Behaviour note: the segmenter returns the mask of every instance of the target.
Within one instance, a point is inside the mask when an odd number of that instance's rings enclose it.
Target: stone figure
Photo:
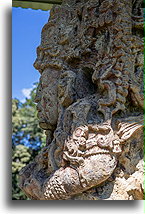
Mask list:
[[[143,0],[64,0],[62,5],[53,7],[50,13],[50,18],[47,24],[42,28],[41,43],[37,50],[37,58],[34,65],[41,75],[36,97],[39,121],[40,127],[46,130],[46,146],[35,159],[35,160],[20,171],[20,186],[27,196],[35,200],[130,200],[143,199],[143,82]]]

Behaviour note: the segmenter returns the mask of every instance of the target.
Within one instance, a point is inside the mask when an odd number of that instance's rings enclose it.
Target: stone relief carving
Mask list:
[[[34,65],[41,75],[36,97],[39,121],[40,127],[46,130],[46,146],[40,153],[32,163],[23,168],[20,174],[20,187],[31,199],[40,200],[63,200],[67,199],[76,200],[130,200],[143,198],[143,87],[143,1],[137,0],[133,1],[117,0],[86,0],[78,1],[64,0],[61,6],[57,6],[52,9],[48,23],[42,28],[41,43],[37,50],[37,58]]]

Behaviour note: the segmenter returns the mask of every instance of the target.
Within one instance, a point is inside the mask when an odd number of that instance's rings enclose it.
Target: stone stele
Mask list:
[[[62,5],[54,6],[51,11],[49,20],[42,29],[41,42],[37,49],[37,58],[34,65],[41,75],[36,97],[39,121],[40,127],[46,130],[46,145],[35,159],[20,171],[20,187],[29,198],[33,200],[138,200],[143,199],[143,85],[143,0],[64,0]]]

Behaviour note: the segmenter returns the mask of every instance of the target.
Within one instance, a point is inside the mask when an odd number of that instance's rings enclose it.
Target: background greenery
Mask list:
[[[36,105],[34,102],[34,100],[36,92],[37,82],[33,85],[35,86],[31,92],[30,97],[30,99],[26,99],[25,103],[21,103],[18,99],[12,99],[12,200],[29,200],[21,190],[18,185],[19,173],[20,170],[33,159],[37,155],[39,151],[44,145],[45,139],[45,135],[41,128],[39,127],[37,115]]]

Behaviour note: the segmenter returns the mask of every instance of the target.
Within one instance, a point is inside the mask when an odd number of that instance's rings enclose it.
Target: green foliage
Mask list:
[[[28,148],[23,145],[19,145],[15,147],[12,152],[12,200],[28,200],[28,199],[25,195],[20,189],[18,186],[19,173],[22,168],[31,160],[31,155]]]
[[[22,103],[17,99],[13,99],[12,102],[12,126],[13,128],[12,133],[12,137],[13,145],[20,144],[29,145],[29,147],[33,147],[33,149],[38,149],[38,147],[43,145],[45,141],[45,135],[41,128],[39,126],[38,122],[36,106],[34,102],[33,103],[36,92],[36,87],[37,85],[35,83],[35,88],[31,91],[30,98],[31,99],[25,99],[27,100],[23,103]],[[39,144],[41,143],[42,145]]]
[[[25,194],[21,191],[18,185],[19,175],[20,170],[30,162],[38,153],[41,147],[43,147],[45,140],[45,135],[41,128],[39,126],[38,122],[36,106],[34,102],[34,98],[36,93],[36,88],[37,84],[35,84],[35,88],[33,88],[32,92],[31,90],[30,99],[26,99],[25,103],[21,103],[18,99],[12,99],[12,153],[12,199],[15,200],[29,200]]]

